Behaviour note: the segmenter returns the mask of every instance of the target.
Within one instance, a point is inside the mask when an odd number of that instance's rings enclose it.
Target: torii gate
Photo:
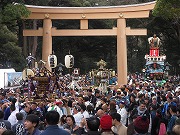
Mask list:
[[[127,49],[126,36],[137,35],[147,35],[147,29],[131,29],[130,27],[126,27],[126,19],[133,18],[149,18],[149,11],[153,9],[155,5],[155,1],[152,2],[132,5],[115,6],[103,7],[57,7],[39,6],[35,6],[25,5],[31,12],[30,16],[26,19],[43,19],[43,28],[39,28],[36,30],[23,30],[23,36],[43,36],[42,53],[42,60],[47,61],[48,57],[52,52],[52,36],[117,36],[117,64],[118,84],[119,86],[127,84]],[[110,29],[88,29],[88,19],[117,19],[117,27]],[[54,19],[64,20],[69,19],[80,20],[80,29],[57,29],[51,26]],[[51,67],[46,67],[49,68]]]

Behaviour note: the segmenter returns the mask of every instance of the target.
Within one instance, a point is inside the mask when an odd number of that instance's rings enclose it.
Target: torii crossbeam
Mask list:
[[[147,35],[147,29],[131,29],[130,27],[126,27],[126,19],[131,18],[149,18],[149,11],[153,9],[155,5],[155,1],[152,2],[132,5],[115,6],[103,7],[57,7],[39,6],[35,6],[25,5],[31,12],[30,16],[26,19],[43,19],[43,28],[39,28],[36,30],[26,30],[28,29],[23,30],[23,36],[43,36],[42,55],[42,60],[47,61],[48,57],[52,52],[52,36],[117,36],[117,62],[118,84],[119,86],[127,84],[127,49],[126,36],[139,35]],[[117,27],[110,29],[88,29],[88,19],[117,19]],[[70,20],[80,20],[80,29],[57,29],[51,26],[54,19],[65,20],[69,19]]]

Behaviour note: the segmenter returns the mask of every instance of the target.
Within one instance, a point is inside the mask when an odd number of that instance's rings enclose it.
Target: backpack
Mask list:
[[[166,133],[166,125],[164,123],[160,123],[159,134],[157,135],[165,135]]]

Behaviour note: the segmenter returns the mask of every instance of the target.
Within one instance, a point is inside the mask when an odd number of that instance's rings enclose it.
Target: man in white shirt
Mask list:
[[[92,105],[89,100],[89,98],[90,97],[86,96],[84,98],[84,103],[87,108],[88,105]]]
[[[120,101],[120,106],[119,104],[120,109],[116,112],[119,113],[121,116],[121,123],[124,125],[126,125],[127,117],[127,112],[125,106],[125,101],[121,100],[123,101]]]
[[[88,112],[86,110],[86,106],[83,104],[80,105],[81,109],[81,112],[83,116],[83,118],[87,118],[86,119],[90,117]]]
[[[47,111],[52,111],[53,110],[58,112],[60,116],[60,119],[62,117],[63,113],[59,106],[59,104],[62,104],[62,101],[58,101],[56,102],[52,105],[49,107]]]
[[[77,105],[75,105],[73,109],[73,113],[74,115],[73,116],[75,120],[76,124],[76,125],[80,126],[80,122],[82,121],[83,117],[82,113],[81,112],[81,107]]]
[[[8,120],[11,124],[11,126],[15,125],[18,121],[17,122],[16,113],[18,113],[17,109],[16,111],[15,109],[15,105],[12,104],[10,107],[11,114],[10,115],[8,118]]]

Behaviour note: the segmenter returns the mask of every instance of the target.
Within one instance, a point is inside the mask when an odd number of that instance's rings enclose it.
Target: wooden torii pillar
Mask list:
[[[52,52],[52,36],[117,36],[117,62],[118,84],[119,86],[127,84],[127,49],[126,36],[139,35],[147,35],[147,29],[130,29],[130,27],[126,27],[126,19],[133,18],[149,18],[149,11],[154,8],[156,1],[152,2],[140,4],[130,5],[117,6],[103,7],[57,7],[39,6],[35,6],[25,5],[31,12],[30,16],[26,19],[43,19],[43,28],[39,28],[36,30],[26,30],[28,29],[23,30],[23,36],[43,36],[42,55],[42,60],[47,61],[48,57]],[[88,19],[117,19],[117,27],[110,29],[88,29]],[[80,20],[80,29],[57,29],[52,26],[52,20],[56,19],[63,20]],[[49,69],[51,67],[46,67]]]

